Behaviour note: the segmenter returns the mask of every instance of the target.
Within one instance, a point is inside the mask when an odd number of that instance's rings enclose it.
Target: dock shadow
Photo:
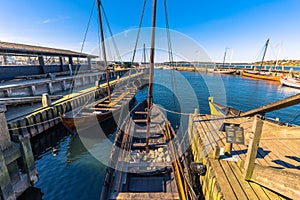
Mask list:
[[[284,156],[290,159],[294,160],[300,163],[300,158],[295,156]]]
[[[258,149],[256,158],[261,158],[262,159],[266,157],[271,151],[267,150],[262,149],[264,148],[259,147]]]
[[[296,166],[287,162],[277,159],[278,160],[275,160],[271,161],[286,168],[295,169],[296,169],[300,170],[300,166]]]

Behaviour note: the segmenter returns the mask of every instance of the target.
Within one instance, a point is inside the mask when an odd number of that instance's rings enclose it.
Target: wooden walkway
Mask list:
[[[207,167],[207,171],[205,176],[200,176],[200,183],[202,184],[204,196],[208,199],[287,199],[287,197],[300,197],[300,180],[300,127],[290,127],[282,126],[263,120],[263,127],[258,150],[255,162],[255,167],[253,173],[254,181],[245,181],[244,170],[243,166],[246,160],[249,141],[247,137],[252,131],[253,121],[254,117],[248,117],[225,119],[223,117],[210,115],[194,115],[190,117],[189,137],[192,151],[195,162],[203,162]],[[221,131],[220,128],[224,122],[228,123],[239,124],[244,128],[245,138],[245,145],[241,145],[233,144],[232,153],[231,157],[222,155],[222,151],[226,143],[226,133]],[[266,187],[260,185],[266,185],[263,180],[261,184],[257,184],[258,179],[266,178],[270,184],[274,182],[280,183],[282,180],[275,180],[285,172],[292,175],[292,183],[294,188],[289,188],[288,184],[284,193],[278,194],[274,192]],[[260,166],[266,167],[267,169],[263,168],[266,176],[255,177],[256,173]],[[215,159],[213,153],[217,146],[221,149],[221,153],[219,159]],[[274,173],[268,174],[270,169]]]

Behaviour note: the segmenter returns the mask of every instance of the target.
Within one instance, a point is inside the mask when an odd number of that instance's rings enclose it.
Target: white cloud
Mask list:
[[[46,19],[41,23],[43,24],[47,24],[61,21],[71,18],[68,16],[65,17],[55,18],[50,19]]]
[[[51,22],[51,20],[49,19],[47,19],[42,22],[43,24],[47,24]]]

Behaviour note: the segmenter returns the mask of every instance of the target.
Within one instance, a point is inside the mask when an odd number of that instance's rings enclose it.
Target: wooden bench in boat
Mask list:
[[[97,111],[101,111],[110,110],[114,111],[112,110],[116,110],[116,108],[89,108],[89,109]]]
[[[128,165],[126,166],[127,168],[142,167],[163,167],[161,168],[167,167],[171,167],[172,165],[172,163],[164,162],[152,163],[154,162],[144,162],[140,161],[142,162],[124,162],[124,164]]]
[[[122,200],[134,199],[137,200],[151,200],[149,199],[154,200],[152,199],[159,200],[178,200],[180,199],[178,193],[165,193],[161,192],[157,193],[134,193],[130,192],[126,193],[127,192],[122,192],[121,193],[111,194],[113,195],[109,198],[111,199]]]
[[[147,119],[134,119],[133,121],[136,123],[146,123],[147,121]]]
[[[147,115],[149,113],[145,111],[137,111],[135,112],[134,113],[134,114],[139,115]]]
[[[108,106],[110,104],[97,104],[97,106]],[[113,106],[109,106],[112,107],[121,107],[123,105],[111,105]]]

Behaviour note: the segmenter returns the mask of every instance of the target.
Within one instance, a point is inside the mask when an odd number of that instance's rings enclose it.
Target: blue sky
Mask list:
[[[300,28],[299,24],[300,14],[298,10],[300,6],[300,1],[296,0],[193,0],[186,1],[174,0],[168,0],[169,20],[170,28],[185,34],[200,44],[214,61],[222,61],[225,47],[230,48],[233,53],[229,56],[233,62],[240,61],[250,62],[260,60],[259,54],[266,40],[270,37],[271,47],[266,59],[276,59],[276,55],[280,50],[279,59],[300,59]],[[36,0],[0,0],[0,41],[23,43],[69,49],[79,51],[94,0],[50,0],[46,1]],[[143,0],[102,0],[113,31],[116,34],[138,26]],[[98,39],[97,35],[98,29],[96,8],[95,7],[84,51],[90,53],[97,43]],[[151,24],[151,7],[152,1],[148,0],[143,26],[148,28]],[[158,27],[164,27],[163,0],[158,0]]]

